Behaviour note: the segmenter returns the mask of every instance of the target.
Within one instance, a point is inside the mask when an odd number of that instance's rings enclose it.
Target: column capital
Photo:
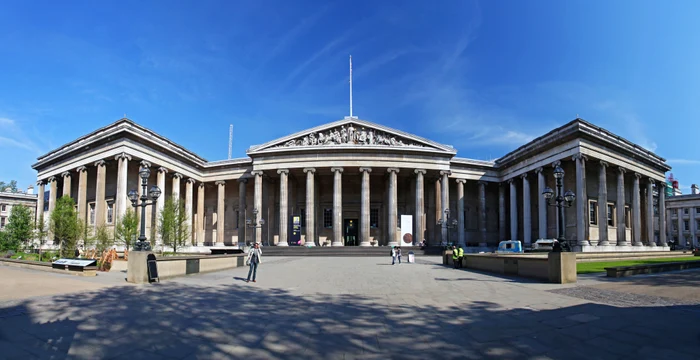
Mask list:
[[[398,174],[400,171],[400,169],[396,168],[388,168],[387,171],[389,173],[394,173]]]
[[[572,156],[572,160],[575,161],[577,160],[586,161],[588,160],[588,157],[585,155],[581,153],[577,153]]]
[[[61,173],[61,177],[70,177],[71,175],[72,174],[68,171],[64,171],[66,172]]]
[[[366,167],[360,167],[359,170],[361,172],[365,172],[370,173],[372,172],[372,168]]]
[[[414,173],[417,174],[421,174],[425,175],[427,172],[427,170],[423,169],[414,169]]]
[[[528,174],[527,172],[522,174],[519,176],[519,177],[525,180],[527,179]]]
[[[86,166],[79,166],[76,170],[78,173],[85,172],[88,170]]]
[[[236,180],[240,183],[244,183],[245,185],[248,181],[248,178],[239,178]]]
[[[280,175],[284,173],[284,174],[288,174],[289,172],[289,170],[287,169],[278,169],[277,172],[277,174],[281,174]]]
[[[47,181],[49,183],[56,181],[57,181],[56,177],[54,176],[52,176],[48,178]]]
[[[38,180],[36,183],[37,186],[42,186],[46,184],[46,181],[42,180]]]
[[[315,173],[316,169],[314,168],[303,168],[303,172],[306,173],[313,173],[311,174]]]
[[[488,182],[486,181],[481,180],[477,182],[479,185],[483,185],[484,186],[488,185]]]
[[[333,172],[337,172],[342,173],[344,169],[341,167],[332,167],[331,170]]]
[[[468,181],[465,179],[455,179],[456,181],[456,183],[459,183],[464,184]]]
[[[513,178],[511,178],[507,180],[508,184],[512,184],[515,180],[514,176]]]
[[[106,166],[106,161],[102,159],[103,160],[99,160],[94,163],[94,166],[98,167],[101,166]]]
[[[166,173],[168,173],[168,169],[167,169],[164,167],[160,167],[156,170],[159,172]]]
[[[623,167],[619,166],[618,165],[618,170],[620,175],[624,175],[627,171],[628,170]]]
[[[175,172],[177,173],[175,173],[171,176],[174,178],[178,178],[180,179],[184,177],[181,173]]]
[[[192,178],[189,178],[185,181],[188,183],[193,184],[197,181],[196,180]]]
[[[263,171],[261,170],[253,170],[252,172],[251,170],[251,175],[256,176],[261,176],[263,175]]]
[[[204,182],[200,182],[198,187],[201,189],[203,189],[205,187],[205,183]]]
[[[649,179],[648,177],[648,184],[653,185],[656,183],[656,180],[650,177]]]
[[[451,171],[449,170],[441,170],[439,173],[441,176],[448,175],[448,176],[451,175]]]
[[[225,185],[226,183],[227,182],[223,180],[219,180],[214,183],[217,185]]]
[[[636,179],[640,179],[644,176],[642,174],[636,172],[635,171],[634,176]]]
[[[542,168],[544,167],[540,167],[536,169],[535,172],[535,173],[539,174],[543,172],[544,169]]]
[[[140,166],[143,167],[149,168],[151,167],[151,163],[150,162],[146,160],[142,160],[140,163]]]
[[[123,152],[121,153],[116,155],[114,159],[117,160],[125,159],[130,161],[132,158],[131,156]]]
[[[601,160],[599,162],[601,166],[602,167],[600,168],[609,167],[609,163],[605,161]]]
[[[556,168],[557,166],[561,166],[561,161],[559,160],[555,160],[557,161],[552,162],[551,166],[553,167],[551,168]]]

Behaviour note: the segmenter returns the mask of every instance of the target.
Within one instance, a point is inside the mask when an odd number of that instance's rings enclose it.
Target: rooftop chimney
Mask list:
[[[27,189],[26,194],[33,195],[34,193],[34,187],[31,185],[29,185]]]
[[[692,184],[691,187],[691,194],[696,194],[694,195],[700,194],[700,187],[696,184]]]

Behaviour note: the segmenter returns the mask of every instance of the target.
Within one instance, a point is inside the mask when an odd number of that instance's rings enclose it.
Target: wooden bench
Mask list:
[[[607,277],[622,277],[641,274],[649,274],[663,272],[673,271],[696,268],[700,268],[700,260],[696,261],[692,261],[672,262],[666,263],[644,264],[628,266],[606,267]]]

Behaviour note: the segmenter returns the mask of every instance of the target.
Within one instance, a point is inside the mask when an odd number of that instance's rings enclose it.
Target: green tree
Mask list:
[[[5,230],[8,234],[9,243],[14,247],[11,249],[17,251],[20,246],[26,246],[30,244],[32,237],[33,230],[31,212],[28,207],[21,205],[16,205],[12,207]]]
[[[57,202],[50,219],[50,230],[60,247],[60,257],[73,257],[77,241],[83,233],[83,226],[77,215],[74,202],[72,198],[68,196],[62,196]]]
[[[124,215],[119,220],[115,229],[115,238],[118,243],[124,245],[126,250],[129,250],[136,240],[139,235],[138,222],[138,217],[136,211],[132,209],[128,209]]]
[[[0,231],[0,252],[5,252],[9,250],[12,250],[8,240],[10,238],[9,237],[6,231]]]
[[[189,228],[187,219],[187,215],[185,211],[184,204],[178,200],[167,199],[163,209],[160,214],[158,231],[160,233],[163,245],[172,247],[174,253],[176,253],[178,248],[186,245],[189,234]]]
[[[11,190],[11,192],[17,192],[18,190],[17,185],[17,181],[15,180],[11,180],[11,181],[7,183],[3,181],[0,181],[0,192],[6,191],[5,190],[6,188],[10,188]]]
[[[48,234],[48,230],[44,218],[43,211],[39,216],[35,225],[35,236],[38,240],[39,256],[39,262],[42,258],[42,247],[41,247],[44,243],[45,239]]]
[[[100,225],[95,228],[94,236],[92,240],[96,248],[99,257],[103,251],[110,249],[114,244],[114,239],[112,235],[105,225]]]

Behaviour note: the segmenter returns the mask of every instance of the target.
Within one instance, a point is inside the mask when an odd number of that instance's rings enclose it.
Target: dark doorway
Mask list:
[[[357,237],[358,233],[358,223],[357,219],[344,219],[344,231],[343,229],[344,245],[347,246],[355,246],[359,245]]]

